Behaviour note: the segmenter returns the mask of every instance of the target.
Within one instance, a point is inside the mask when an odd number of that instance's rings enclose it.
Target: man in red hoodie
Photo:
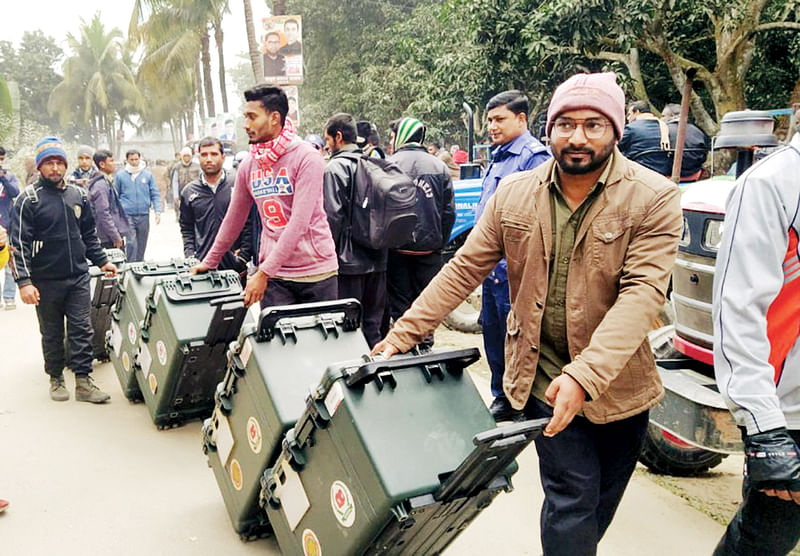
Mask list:
[[[337,274],[338,264],[335,246],[323,205],[323,183],[324,161],[313,147],[296,136],[294,123],[287,117],[288,101],[284,92],[276,87],[257,86],[245,91],[244,127],[251,145],[250,154],[240,163],[229,207],[213,245],[201,263],[194,268],[193,272],[203,272],[216,267],[242,231],[251,208],[255,202],[262,225],[258,270],[248,277],[244,297],[246,306],[260,301],[262,307],[338,299]]]

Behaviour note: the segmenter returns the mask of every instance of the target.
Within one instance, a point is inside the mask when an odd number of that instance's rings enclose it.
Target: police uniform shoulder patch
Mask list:
[[[76,219],[80,219],[81,218],[82,210],[82,206],[77,204],[73,206],[73,209]]]

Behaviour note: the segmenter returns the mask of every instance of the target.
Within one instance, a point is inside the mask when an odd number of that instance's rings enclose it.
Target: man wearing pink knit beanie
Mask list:
[[[511,306],[507,321],[506,360],[503,389],[512,407],[523,410],[527,419],[550,418],[543,435],[535,439],[545,499],[541,517],[541,539],[544,555],[593,555],[612,519],[635,467],[648,425],[648,411],[664,394],[646,336],[663,305],[679,239],[682,220],[677,187],[666,178],[626,159],[616,147],[624,126],[625,99],[613,73],[574,75],[555,90],[547,113],[547,128],[553,158],[532,170],[513,174],[503,179],[467,241],[374,350],[387,356],[412,348],[479,284],[502,256],[507,259]]]

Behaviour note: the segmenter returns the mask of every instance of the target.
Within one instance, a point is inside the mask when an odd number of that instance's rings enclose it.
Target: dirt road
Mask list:
[[[152,425],[145,407],[125,401],[110,364],[95,364],[95,378],[101,387],[112,394],[112,402],[104,407],[75,402],[54,403],[48,397],[34,309],[23,306],[12,312],[0,312],[0,487],[0,497],[12,501],[9,510],[0,516],[0,552],[3,556],[59,554],[93,554],[136,555],[279,554],[276,543],[270,539],[243,544],[232,530],[219,490],[202,452],[199,421],[177,429],[160,432]],[[699,480],[652,480],[645,471],[637,471],[599,552],[605,555],[709,554],[724,529],[713,517],[725,522],[734,510],[739,481],[739,465],[730,457],[721,470]],[[452,555],[517,554],[540,554],[538,514],[542,499],[535,452],[531,447],[520,458],[520,471],[514,476],[515,492],[500,496],[457,540],[447,552]],[[170,213],[161,226],[153,228],[148,258],[164,259],[179,253],[179,234]],[[437,347],[478,345],[481,337],[440,330],[437,334]],[[472,377],[484,397],[489,396],[486,365],[481,361],[471,369]],[[72,376],[66,379],[72,391]]]

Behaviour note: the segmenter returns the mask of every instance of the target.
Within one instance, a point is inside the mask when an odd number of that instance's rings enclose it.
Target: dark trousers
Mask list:
[[[337,277],[333,276],[318,282],[297,282],[274,278],[269,279],[267,288],[264,297],[261,302],[261,307],[288,305],[336,300],[338,295]]]
[[[743,485],[743,501],[714,552],[714,556],[735,556],[756,555],[770,556],[784,555],[790,552],[800,540],[800,507],[792,501],[785,501],[775,497],[771,497],[749,486],[746,476]],[[788,431],[795,442],[800,444],[800,431]]]
[[[126,247],[125,245],[126,258],[128,262],[138,262],[143,260],[149,234],[150,223],[149,222],[149,213],[142,215],[136,215],[128,216],[128,220],[130,229],[126,236]]]
[[[387,271],[387,292],[389,311],[392,321],[397,321],[412,304],[441,268],[443,263],[441,253],[435,253],[424,255],[411,255],[389,251]],[[433,334],[431,334],[421,343],[429,347],[433,345]]]
[[[482,294],[481,322],[485,351],[491,374],[491,393],[496,398],[504,398],[503,388],[504,360],[504,349],[507,324],[507,318],[510,308],[509,290],[507,281],[488,278],[483,282]]]
[[[545,496],[541,514],[541,539],[544,556],[576,556],[596,554],[597,545],[610,524],[637,462],[647,429],[649,411],[628,418],[605,424],[595,424],[577,415],[568,427],[551,439],[540,435],[535,441],[539,462],[541,480]],[[524,409],[527,418],[552,417],[552,408],[532,397]]]
[[[46,373],[54,377],[62,376],[65,365],[69,366],[76,375],[88,375],[92,370],[93,349],[92,344],[93,331],[90,316],[91,305],[90,290],[90,279],[88,273],[79,277],[62,280],[44,280],[34,283],[40,292],[41,297],[37,312],[42,340],[42,346]],[[65,361],[64,324],[66,318],[67,340],[69,344],[70,362]]]
[[[339,299],[354,298],[362,304],[362,330],[370,348],[374,347],[382,338],[381,333],[381,326],[386,305],[386,272],[372,272],[372,273],[353,275],[339,275],[338,289],[339,293]]]

